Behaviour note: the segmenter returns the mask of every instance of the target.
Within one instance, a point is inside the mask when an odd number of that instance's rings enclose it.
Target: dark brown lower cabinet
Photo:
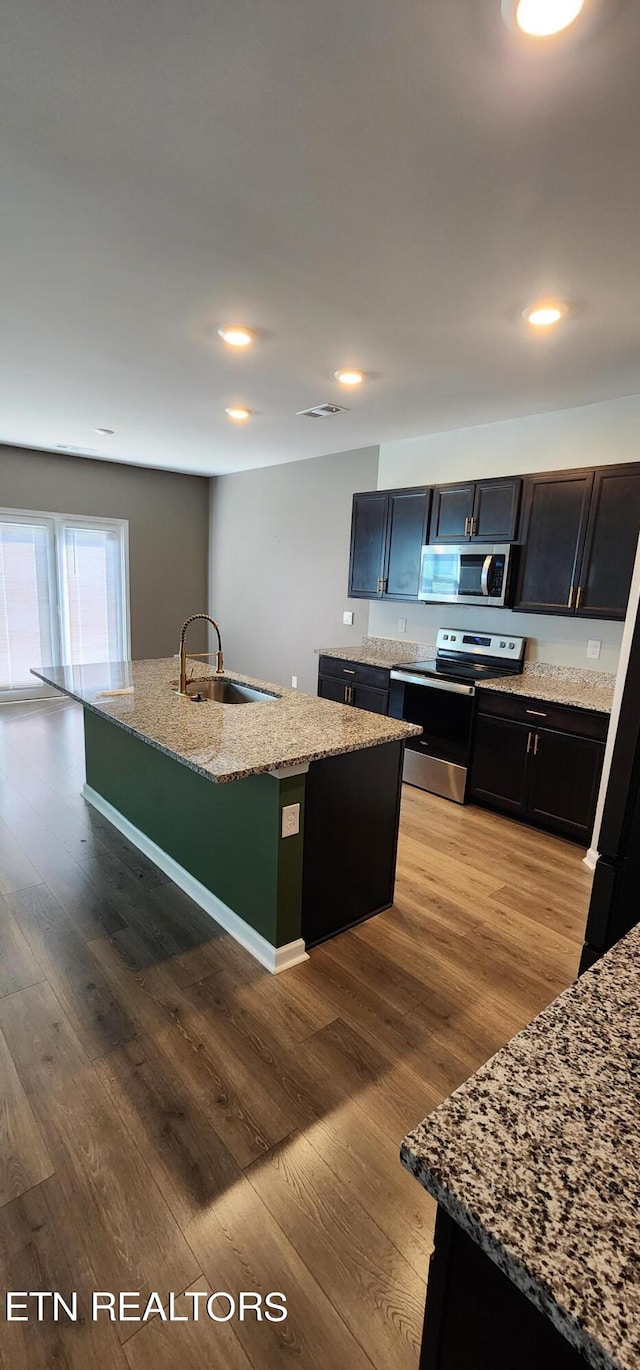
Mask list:
[[[430,1266],[425,1320],[419,1370],[578,1370],[586,1364],[585,1359],[479,1247],[440,1207],[436,1223],[434,1250]]]
[[[608,727],[608,716],[520,697],[481,694],[474,734],[469,795],[473,799],[580,842],[589,840],[594,819]]]
[[[348,661],[341,658],[321,656],[319,665],[318,686],[318,695],[323,698],[383,715],[388,714],[390,674],[388,670]]]

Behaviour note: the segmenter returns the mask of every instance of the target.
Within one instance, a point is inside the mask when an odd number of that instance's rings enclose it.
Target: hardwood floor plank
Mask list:
[[[29,1101],[19,1077],[4,1037],[0,1031],[0,1207],[8,1203],[53,1174],[54,1168]]]
[[[184,1290],[202,1273],[149,1169],[96,1074],[85,1058],[79,1040],[61,1014],[54,996],[46,986],[37,986],[0,1001],[0,1021],[10,1051],[37,1117],[68,1206],[69,1220],[81,1234],[85,1250],[99,1289],[158,1290],[165,1300],[170,1291]],[[59,1058],[33,1065],[29,1043],[20,1040],[26,1005],[17,1003],[21,996],[28,996],[28,1012],[38,1041],[64,1038]],[[131,1333],[130,1324],[116,1326],[122,1341]]]
[[[12,908],[18,925],[89,1055],[95,1056],[134,1037],[139,1027],[127,1012],[109,980],[105,977],[90,948],[81,938],[46,886],[40,886],[38,906],[31,900],[22,900],[21,892],[13,897]]]
[[[58,1177],[54,1176],[2,1208],[0,1224],[0,1280],[4,1289],[58,1291],[69,1304],[73,1291],[78,1295],[78,1322],[69,1322],[63,1312],[59,1322],[52,1321],[50,1300],[44,1300],[45,1322],[4,1323],[0,1343],[0,1365],[3,1370],[91,1370],[126,1370],[126,1364],[113,1324],[105,1320],[93,1322],[90,1315],[92,1291],[100,1287],[88,1261],[80,1236],[77,1214],[68,1203]]]
[[[96,1061],[95,1068],[114,1107],[120,1115],[155,1179],[178,1224],[184,1229],[190,1221],[211,1205],[219,1194],[240,1180],[241,1170],[213,1129],[179,1073],[152,1038],[144,1036]]]
[[[0,821],[0,894],[5,895],[19,889],[39,883],[40,879],[39,873],[31,863],[24,851],[4,822]]]
[[[336,1175],[301,1134],[287,1140],[247,1172],[251,1183],[282,1230],[292,1241],[310,1271],[375,1366],[389,1364],[414,1370],[421,1337],[425,1285],[358,1202],[349,1187],[337,1181]]]
[[[230,1323],[213,1322],[203,1312],[196,1321],[168,1323],[155,1316],[128,1339],[123,1349],[130,1370],[204,1370],[208,1366],[221,1370],[256,1370],[246,1355]],[[192,1318],[194,1301],[182,1295],[175,1303],[176,1316]],[[213,1292],[211,1286],[204,1279],[198,1279],[186,1293]],[[216,1287],[228,1287],[219,1280]],[[219,1312],[224,1313],[224,1306],[219,1304]]]
[[[8,906],[0,897],[0,997],[10,994],[44,979],[44,972],[35,957],[15,920],[9,915]]]
[[[286,1293],[288,1316],[283,1323],[258,1323],[251,1318],[235,1325],[236,1334],[255,1370],[279,1370],[284,1366],[300,1366],[307,1370],[325,1370],[329,1367],[347,1367],[351,1370],[368,1370],[381,1364],[380,1358],[370,1361],[361,1349],[350,1325],[349,1312],[332,1301],[316,1278],[300,1248],[297,1232],[292,1230],[290,1238],[271,1214],[254,1186],[244,1176],[242,1182],[224,1194],[187,1229],[187,1237],[212,1288],[246,1289],[260,1291],[281,1291]]]
[[[436,1203],[398,1163],[398,1145],[350,1100],[320,1116],[304,1133],[306,1140],[331,1168],[341,1182],[349,1187],[362,1206],[411,1266],[421,1280],[425,1278],[433,1243]]]

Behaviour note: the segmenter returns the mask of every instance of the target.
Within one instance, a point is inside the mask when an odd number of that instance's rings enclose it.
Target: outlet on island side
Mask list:
[[[599,659],[601,652],[601,648],[602,644],[600,640],[589,640],[587,646],[587,657],[591,659]]]
[[[283,838],[291,837],[298,834],[300,830],[300,803],[289,804],[282,807],[281,833]]]

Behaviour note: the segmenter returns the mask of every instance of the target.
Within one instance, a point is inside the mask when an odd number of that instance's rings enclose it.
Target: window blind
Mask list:
[[[0,521],[0,689],[21,689],[34,685],[34,678],[30,674],[30,667],[52,663],[55,656],[52,630],[51,577],[51,528],[45,523],[30,523]]]

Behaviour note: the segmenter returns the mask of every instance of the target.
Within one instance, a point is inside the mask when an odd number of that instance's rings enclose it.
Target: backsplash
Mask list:
[[[382,602],[370,603],[368,630],[370,637],[434,644],[440,627],[464,628],[527,637],[526,660],[547,662],[556,665],[615,673],[618,665],[623,628],[623,623],[518,613],[502,609],[454,605],[413,604]],[[586,657],[588,640],[598,640],[602,642],[600,658],[596,659]],[[406,618],[406,632],[400,633],[397,622]]]

